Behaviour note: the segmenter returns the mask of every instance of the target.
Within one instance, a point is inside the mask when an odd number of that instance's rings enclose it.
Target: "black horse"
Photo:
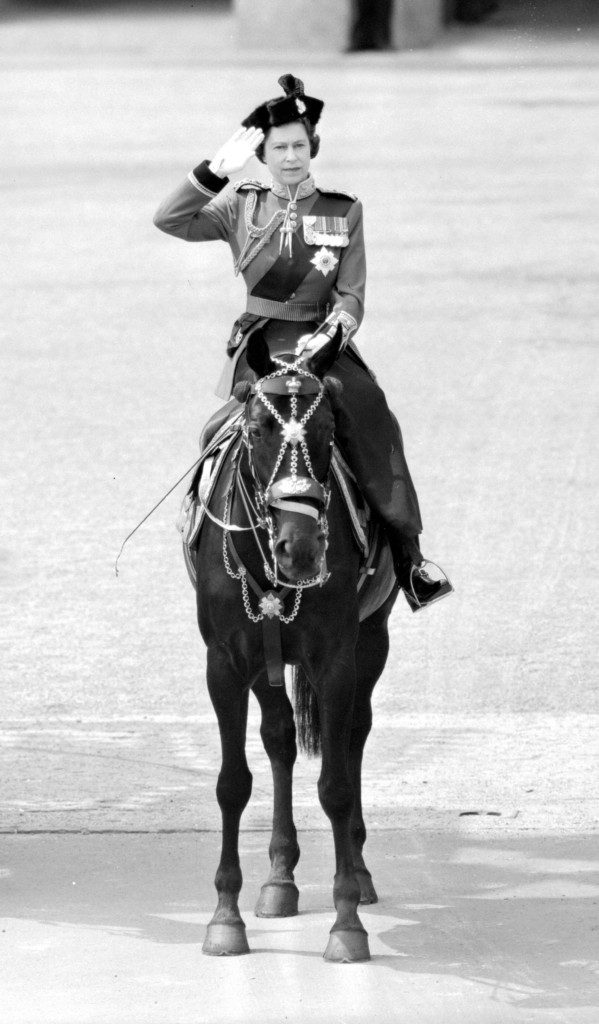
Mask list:
[[[273,360],[259,332],[248,340],[247,361],[258,380],[237,384],[236,396],[244,408],[242,442],[227,458],[219,494],[214,494],[193,558],[197,575],[198,624],[207,648],[207,683],[221,733],[222,761],[216,792],[222,815],[222,853],[215,880],[219,903],[207,930],[203,951],[216,956],[250,951],[237,904],[242,882],[238,848],[240,820],[251,794],[252,780],[245,753],[249,690],[253,689],[262,710],[261,736],[272,767],[274,786],[273,830],[269,849],[271,868],[255,909],[258,916],[289,916],[297,913],[298,894],[293,875],[300,854],[292,811],[292,774],[297,752],[293,709],[281,679],[283,663],[295,666],[296,715],[306,745],[323,756],[317,794],[333,829],[336,864],[333,893],[337,915],[324,957],[332,961],[361,961],[369,958],[368,939],[357,912],[358,904],[377,902],[376,893],[362,854],[366,836],[361,803],[361,762],[372,721],[371,693],[385,666],[389,647],[387,621],[398,591],[394,584],[379,608],[360,623],[357,589],[361,558],[342,496],[331,478],[335,399],[340,384],[326,375],[340,351],[339,334],[304,365],[299,361]]]

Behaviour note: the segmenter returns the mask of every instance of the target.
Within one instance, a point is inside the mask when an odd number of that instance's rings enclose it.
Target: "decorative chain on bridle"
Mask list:
[[[298,445],[301,450],[309,476],[314,482],[318,483],[314,474],[305,437],[305,426],[320,404],[324,394],[324,386],[318,378],[304,368],[297,361],[292,364],[283,364],[282,368],[257,381],[254,392],[282,428],[281,433],[283,438],[277,460],[269,481],[263,493],[268,494],[275,480],[285,455],[288,446],[292,445],[291,460],[291,493],[301,493],[302,487],[297,475],[298,457]],[[301,379],[292,376],[286,383],[290,398],[291,418],[288,422],[284,419],[264,392],[264,384],[269,381],[289,375],[290,370],[295,371],[300,375],[317,382],[319,389],[314,400],[300,420],[298,420],[298,394],[301,389]]]
[[[274,613],[284,624],[289,624],[294,621],[299,611],[303,590],[302,586],[297,586],[293,609],[288,617],[282,614],[282,603],[278,598],[278,607],[273,604],[273,597],[264,594],[259,606],[265,610],[258,613],[252,611],[250,600],[246,567],[240,564],[237,572],[234,571],[231,565],[227,548],[227,535],[226,530],[223,534],[223,544],[222,549],[224,566],[227,573],[232,579],[241,580],[242,597],[245,611],[249,619],[255,623],[261,623],[267,614],[270,618]],[[229,511],[229,496],[227,496],[225,511],[225,521],[228,517]],[[265,559],[264,564],[265,573],[269,576],[269,567]],[[307,581],[307,585],[314,585]]]
[[[258,380],[253,387],[254,393],[281,428],[281,445],[267,485],[263,486],[257,476],[252,457],[252,447],[247,421],[244,425],[243,436],[255,490],[255,503],[242,491],[242,497],[250,523],[254,511],[257,526],[267,528],[272,566],[266,558],[256,530],[254,535],[263,559],[263,570],[270,583],[276,587],[280,585],[277,560],[275,555],[276,529],[270,506],[307,514],[317,520],[325,539],[325,554],[328,543],[328,523],[326,514],[330,500],[330,486],[319,482],[315,476],[306,439],[306,425],[322,401],[325,389],[321,380],[302,366],[299,360],[291,363],[276,359],[281,368]],[[260,603],[261,612],[257,614],[251,610],[246,568],[239,563],[237,573],[232,567],[228,552],[227,529],[230,524],[230,502],[227,496],[224,515],[223,558],[225,570],[230,577],[241,581],[244,608],[250,620],[257,623],[274,614],[285,624],[292,622],[298,614],[303,590],[315,586],[322,586],[330,577],[325,565],[326,553],[322,558],[318,575],[294,584],[286,580],[283,586],[297,590],[293,607],[289,616],[282,615],[282,602],[273,595],[264,595]],[[285,390],[276,393],[287,394],[290,400],[290,418],[285,420],[268,396],[269,383],[285,378]],[[302,378],[316,382],[317,388],[314,399],[302,417],[298,418],[298,397],[302,389]],[[290,446],[290,475],[277,482],[277,476]],[[299,476],[298,469],[300,451],[308,476]],[[307,497],[318,500],[319,509],[298,499]]]

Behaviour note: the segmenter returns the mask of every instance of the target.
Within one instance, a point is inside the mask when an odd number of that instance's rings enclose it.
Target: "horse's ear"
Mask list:
[[[343,340],[343,328],[338,324],[335,334],[332,339],[314,353],[307,363],[307,369],[317,377],[322,380],[337,358],[341,349]]]
[[[262,330],[258,329],[251,334],[248,339],[246,353],[247,362],[251,369],[257,374],[258,378],[262,378],[277,370],[277,366],[271,358],[268,346],[264,338]]]

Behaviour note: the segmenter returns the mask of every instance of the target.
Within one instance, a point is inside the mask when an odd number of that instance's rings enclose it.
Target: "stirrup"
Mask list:
[[[419,565],[412,565],[410,571],[409,588],[403,588],[406,599],[413,613],[428,606],[447,596],[454,591],[454,587],[442,568],[430,560],[424,559]],[[429,595],[423,594],[419,597],[416,592],[415,580],[422,579],[425,583],[431,585],[431,591]]]

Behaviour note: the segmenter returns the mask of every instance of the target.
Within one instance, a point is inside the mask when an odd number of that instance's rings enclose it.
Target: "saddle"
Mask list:
[[[233,399],[211,419],[202,432],[201,443],[204,447],[199,464],[183,501],[176,525],[181,534],[185,564],[193,587],[197,588],[197,577],[194,554],[198,546],[207,508],[212,511],[211,502],[218,491],[224,468],[230,458],[234,458],[242,443],[243,407]],[[371,511],[358,488],[356,480],[336,444],[333,449],[331,466],[333,479],[346,510],[352,529],[353,539],[361,555],[360,567],[357,582],[360,622],[369,617],[386,601],[397,582],[390,547],[383,529]]]

